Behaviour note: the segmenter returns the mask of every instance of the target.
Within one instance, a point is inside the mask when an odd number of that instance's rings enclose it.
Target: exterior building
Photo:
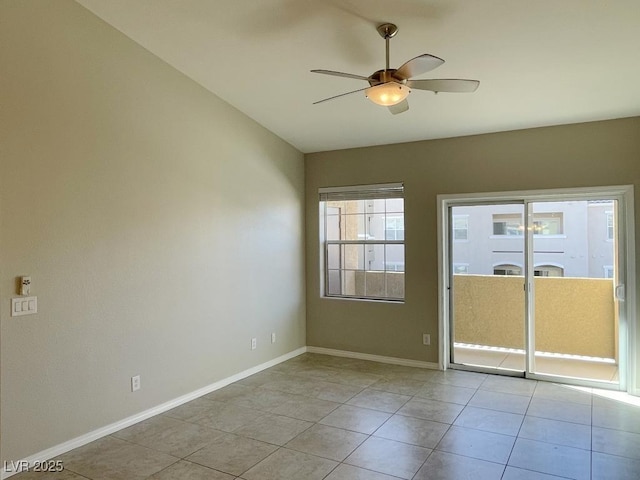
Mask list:
[[[541,276],[597,278],[613,278],[615,253],[614,205],[613,201],[567,201],[563,202],[539,202],[534,204],[532,227],[534,231],[534,275]],[[453,247],[453,269],[455,274],[503,275],[523,275],[524,257],[524,208],[522,204],[457,207],[453,209],[452,227]]]

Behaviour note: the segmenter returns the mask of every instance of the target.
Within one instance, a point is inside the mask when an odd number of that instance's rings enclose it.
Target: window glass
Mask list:
[[[563,213],[558,212],[556,213],[534,213],[533,218],[533,230],[535,235],[563,235]]]
[[[469,268],[469,266],[465,264],[454,264],[453,267],[453,273],[456,274],[468,274]]]
[[[404,279],[405,263],[404,246],[405,232],[403,187],[380,185],[368,187],[355,187],[351,192],[345,186],[325,193],[321,190],[320,201],[324,217],[322,237],[324,256],[324,295],[332,297],[346,297],[382,300],[404,300]]]
[[[520,214],[493,214],[493,235],[518,236],[523,235],[524,229],[522,217]]]
[[[468,240],[468,215],[453,215],[453,228],[454,240]]]

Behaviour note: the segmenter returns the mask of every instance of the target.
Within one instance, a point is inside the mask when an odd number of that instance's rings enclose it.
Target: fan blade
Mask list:
[[[423,54],[408,61],[399,68],[397,70],[394,74],[395,77],[401,80],[408,79],[422,74],[432,70],[438,67],[444,63],[443,59],[427,54]]]
[[[368,81],[368,78],[363,76],[352,74],[334,71],[326,70],[311,70],[312,73],[316,73],[328,75],[354,79]]]
[[[317,101],[312,104],[317,104],[325,102],[331,100],[348,95],[366,90],[370,87],[366,87],[360,89],[341,94],[327,98]]]
[[[408,110],[409,109],[409,105],[407,99],[404,99],[403,101],[395,105],[389,106],[388,108],[390,112],[394,115],[396,115],[404,112]]]
[[[406,84],[409,88],[423,90],[427,90],[437,92],[464,93],[468,93],[476,91],[480,82],[476,80],[458,79],[425,79],[423,80],[409,80]]]

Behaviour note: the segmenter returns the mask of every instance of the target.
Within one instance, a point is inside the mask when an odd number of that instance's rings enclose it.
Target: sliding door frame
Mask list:
[[[560,189],[438,195],[437,200],[438,225],[439,341],[439,365],[441,369],[459,368],[450,363],[452,338],[449,321],[451,312],[450,283],[451,276],[449,259],[452,251],[449,232],[451,220],[449,216],[450,207],[474,204],[525,203],[525,218],[529,204],[538,201],[560,201],[610,198],[618,200],[618,219],[617,230],[618,248],[625,260],[619,264],[618,283],[625,285],[625,299],[619,303],[619,318],[620,378],[619,388],[635,395],[640,395],[640,386],[637,381],[639,333],[636,315],[635,241],[634,210],[634,193],[632,184],[620,186],[594,187]],[[545,380],[560,380],[554,376],[530,373],[529,356],[527,355],[525,376]],[[561,378],[563,383],[573,383],[587,386],[606,387],[603,383]],[[528,290],[526,297],[527,321],[531,318],[530,304],[531,294]],[[525,328],[526,334],[525,340],[528,352],[532,342],[529,336],[530,328]],[[529,290],[532,275],[525,271],[525,284]],[[525,252],[529,251],[528,239],[529,235],[525,235]]]
[[[445,209],[445,214],[448,222],[445,231],[446,237],[445,241],[447,249],[447,255],[444,259],[447,269],[446,275],[447,287],[447,322],[447,352],[445,369],[450,368],[488,373],[498,373],[497,367],[474,365],[473,367],[462,364],[455,364],[451,362],[451,354],[454,348],[455,326],[450,321],[450,315],[453,310],[453,297],[450,295],[451,291],[452,273],[450,269],[452,264],[448,257],[453,255],[453,239],[449,230],[453,220],[453,209],[450,207],[460,207],[517,205],[522,207],[522,215],[526,218],[526,204],[524,200],[520,199],[505,198],[500,201],[492,197],[481,200],[465,198],[457,198],[453,201],[449,202]],[[499,370],[499,373],[504,376],[525,377],[529,365],[525,363],[525,370]],[[527,236],[525,235],[521,244],[525,255],[527,250]],[[522,326],[525,334],[525,344],[528,344],[526,324],[526,315]],[[524,268],[528,264],[524,254],[522,263],[523,267],[523,274],[525,274]],[[523,280],[523,289],[526,284],[526,274]],[[528,356],[525,354],[525,362],[528,362]]]

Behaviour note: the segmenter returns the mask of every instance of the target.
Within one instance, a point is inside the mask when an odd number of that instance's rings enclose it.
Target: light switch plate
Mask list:
[[[32,296],[30,297],[17,297],[11,299],[11,316],[20,316],[33,314],[37,313],[37,296]]]

